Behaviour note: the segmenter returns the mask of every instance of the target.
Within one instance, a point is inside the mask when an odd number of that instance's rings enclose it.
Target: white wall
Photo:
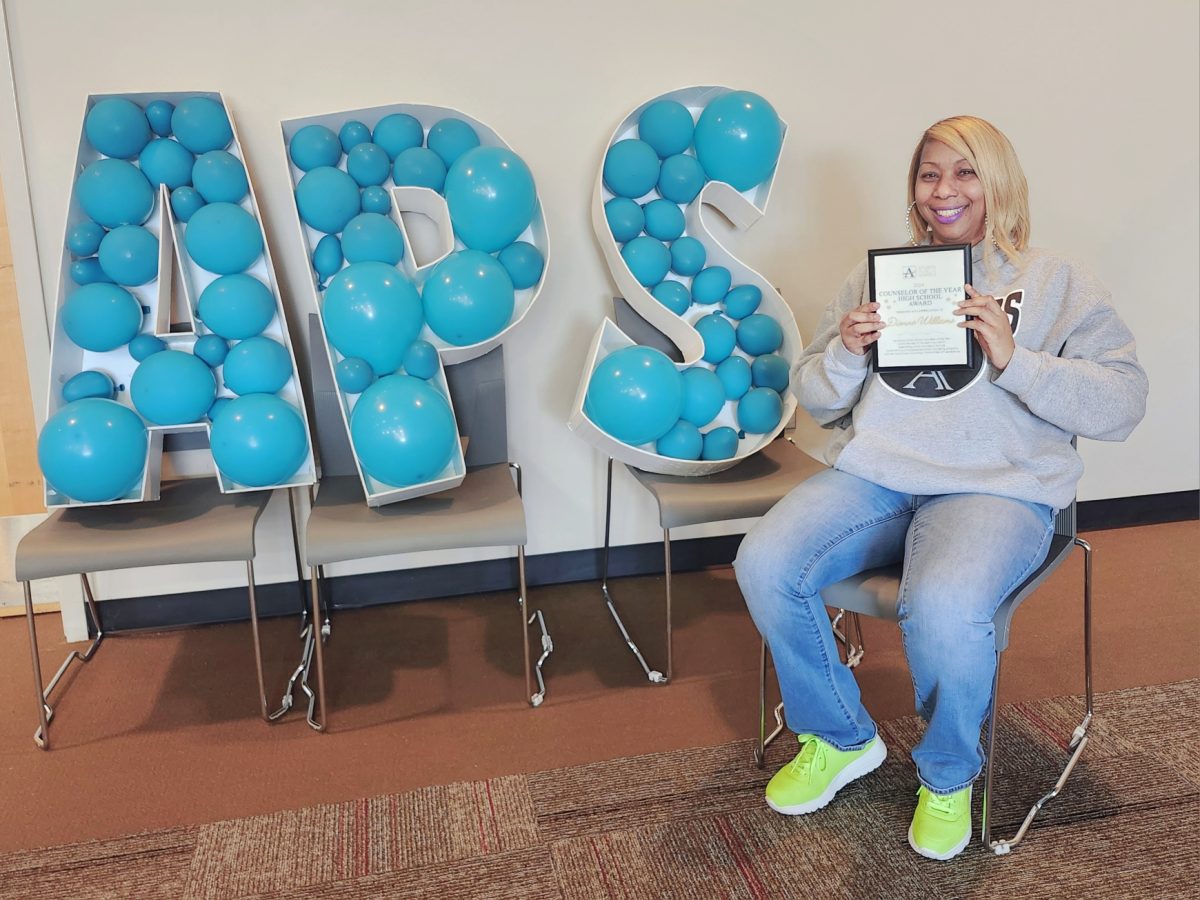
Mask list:
[[[768,97],[791,126],[768,217],[736,242],[746,262],[776,281],[809,335],[824,304],[867,247],[901,243],[907,159],[919,131],[939,117],[966,112],[990,118],[1012,138],[1030,178],[1035,241],[1086,260],[1113,290],[1117,307],[1136,335],[1152,386],[1148,417],[1130,440],[1117,446],[1085,442],[1081,500],[1194,489],[1200,483],[1196,362],[1198,353],[1198,4],[1191,0],[946,3],[645,2],[569,3],[561,0],[353,2],[209,0],[202,4],[106,0],[101,4],[6,0],[12,59],[45,298],[51,299],[83,103],[89,91],[223,90],[242,135],[295,331],[303,313],[308,266],[296,238],[278,121],[285,118],[404,100],[458,107],[492,125],[533,167],[551,231],[553,262],[541,300],[507,344],[512,454],[525,465],[531,554],[595,547],[602,541],[603,460],[565,427],[582,357],[613,291],[589,225],[587,202],[606,138],[626,111],[657,93],[690,84],[723,84],[755,90]],[[227,573],[159,572],[110,576],[100,587],[105,597],[237,583],[237,566]],[[625,477],[618,483],[615,544],[658,539],[648,499]],[[275,515],[259,559],[265,581],[295,577],[282,531],[287,516]],[[2,108],[5,184],[18,175],[10,117]],[[400,566],[480,557],[424,554]],[[18,274],[29,279],[29,257],[17,260]]]

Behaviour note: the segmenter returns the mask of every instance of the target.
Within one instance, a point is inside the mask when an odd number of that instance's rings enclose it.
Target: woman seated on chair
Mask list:
[[[1028,245],[1030,229],[1026,180],[1009,140],[986,120],[963,116],[940,121],[923,133],[913,154],[908,176],[909,220],[933,244],[972,244],[972,283],[957,311],[987,357],[963,378],[940,372],[872,375],[868,351],[886,325],[869,293],[866,261],[850,274],[796,365],[791,383],[801,403],[821,425],[835,429],[829,452],[831,467],[800,485],[771,510],[745,538],[734,567],[753,619],[773,654],[789,727],[799,735],[800,752],[766,787],[766,802],[781,814],[798,815],[821,809],[844,786],[881,765],[887,753],[850,669],[842,664],[820,589],[867,569],[904,562],[897,610],[918,711],[927,727],[913,754],[920,786],[908,842],[922,856],[947,860],[963,850],[971,836],[970,788],[984,764],[979,731],[989,708],[997,663],[992,618],[1004,598],[1043,562],[1051,542],[1055,511],[1071,504],[1083,466],[1072,445],[1072,436],[1122,441],[1143,417],[1148,385],[1130,333],[1109,304],[1109,293],[1083,266]]]

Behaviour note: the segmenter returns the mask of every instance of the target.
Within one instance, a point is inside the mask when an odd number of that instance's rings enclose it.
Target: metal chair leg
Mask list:
[[[1015,835],[1008,840],[992,840],[992,782],[1000,664],[1000,658],[998,654],[988,726],[985,773],[982,832],[982,843],[997,855],[1007,855],[1025,836],[1038,812],[1063,789],[1089,740],[1088,730],[1094,714],[1092,676],[1092,547],[1085,541],[1076,537],[1074,542],[1084,550],[1084,633],[1085,667],[1085,715],[1073,732],[1067,748],[1073,750],[1053,788],[1039,799],[1028,812]]]
[[[753,753],[756,766],[761,769],[765,763],[765,750],[782,732],[785,727],[783,716],[784,703],[779,702],[774,709],[776,725],[770,734],[766,734],[766,697],[768,648],[764,639],[760,644],[759,685],[759,724],[758,741]]]
[[[30,581],[23,582],[25,606],[35,684],[38,697],[39,715],[39,726],[34,735],[35,744],[42,750],[50,749],[48,729],[54,715],[54,709],[49,702],[50,696],[72,662],[78,660],[83,665],[91,660],[104,638],[104,634],[101,617],[86,574],[81,573],[80,577],[86,602],[96,629],[96,634],[85,651],[72,650],[67,656],[47,686],[43,686]]]
[[[314,716],[314,700],[310,693],[308,724],[317,732],[325,732],[327,723],[327,712],[323,655],[323,639],[326,633],[325,626],[321,627],[319,638],[314,634],[313,647],[317,672],[317,697],[320,709],[320,720]],[[310,587],[311,619],[315,629],[316,623],[322,622],[321,611],[321,566],[312,566]]]
[[[255,661],[259,695],[261,716],[266,722],[271,722],[272,718],[268,707],[262,661],[262,654],[257,607],[256,598],[254,573],[252,560],[246,560],[249,605],[255,656]]]
[[[665,532],[664,547],[667,565],[668,661],[668,675],[664,676],[662,672],[650,668],[637,645],[632,639],[618,612],[608,585],[612,500],[613,460],[610,456],[607,466],[607,477],[604,542],[602,565],[601,590],[608,609],[620,632],[622,637],[642,668],[649,681],[655,684],[664,684],[668,682],[670,673],[670,598],[669,533]]]
[[[272,722],[280,720],[288,714],[295,704],[295,695],[298,687],[308,699],[308,723],[313,724],[312,715],[316,697],[308,682],[314,655],[314,645],[318,632],[322,639],[329,637],[330,625],[327,612],[324,620],[315,625],[310,617],[309,604],[306,594],[308,582],[303,573],[295,497],[295,488],[287,490],[293,542],[294,558],[297,570],[297,581],[300,591],[300,627],[298,635],[302,647],[298,662],[287,680],[280,705],[268,718]]]

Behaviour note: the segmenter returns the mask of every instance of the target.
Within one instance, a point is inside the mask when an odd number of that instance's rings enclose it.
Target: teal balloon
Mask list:
[[[681,417],[697,427],[706,425],[716,417],[724,405],[726,400],[723,384],[714,371],[700,366],[694,366],[682,371],[684,387],[684,400]]]
[[[748,91],[735,91],[713,100],[702,112],[695,129],[696,154],[709,178],[728,183],[739,191],[746,191],[764,182],[774,171],[782,146],[783,126],[774,108],[763,97]]]
[[[740,356],[730,356],[716,366],[716,373],[724,388],[727,400],[739,400],[750,388],[752,384],[752,367],[746,359]]]
[[[386,485],[400,487],[432,481],[439,476],[454,457],[458,439],[453,413],[447,399],[428,382],[408,375],[396,374],[379,379],[360,395],[351,413],[350,422],[351,439],[362,468],[372,478]]]
[[[277,341],[265,336],[257,336],[235,343],[225,358],[222,371],[224,386],[237,395],[257,394],[274,394],[283,388],[291,378],[293,373],[291,358],[286,348]]]
[[[362,121],[351,120],[344,123],[339,130],[338,137],[342,150],[348,154],[354,147],[371,141],[371,131]]]
[[[700,459],[703,447],[703,437],[696,426],[682,418],[675,423],[667,433],[656,441],[656,450],[659,455],[677,459],[694,460]]]
[[[446,176],[445,195],[455,233],[468,248],[493,253],[507,246],[519,237],[531,223],[537,210],[537,196],[533,176],[525,162],[509,149],[500,147],[477,147],[462,154],[450,168]]]
[[[89,257],[73,261],[69,268],[69,276],[76,285],[85,285],[99,282],[110,283],[114,281],[103,271],[98,257]]]
[[[703,460],[717,461],[731,458],[736,454],[738,443],[738,434],[732,427],[722,426],[703,434],[703,448],[701,456]]]
[[[321,238],[313,252],[313,267],[322,283],[340,270],[344,261],[344,257],[340,239],[336,235],[328,234]]]
[[[675,365],[664,353],[651,347],[631,346],[613,352],[600,361],[591,376],[585,398],[584,412],[598,427],[618,440],[636,446],[654,442],[665,435],[678,420],[683,406],[684,392],[683,379]]]
[[[378,376],[394,373],[401,365],[405,351],[421,331],[423,320],[421,298],[413,284],[397,269],[385,263],[369,261],[352,264],[343,269],[331,280],[323,298],[322,315],[327,338],[343,357],[358,357],[367,361]]]
[[[152,185],[164,184],[171,190],[191,183],[195,157],[192,153],[176,141],[165,138],[156,138],[148,143],[141,152],[138,162],[142,172]]]
[[[391,160],[395,160],[399,154],[408,149],[421,146],[424,141],[423,127],[417,119],[410,115],[402,113],[393,113],[382,118],[376,125],[372,134],[373,142],[383,148]]]
[[[731,283],[731,274],[728,269],[722,266],[711,266],[700,271],[694,278],[691,290],[693,299],[698,303],[707,304],[714,304],[723,299],[728,291]]]
[[[207,334],[198,338],[193,345],[193,355],[202,360],[211,368],[217,368],[223,364],[228,354],[229,347],[226,341],[216,334]]]
[[[335,367],[335,378],[339,387],[343,392],[351,394],[358,394],[364,391],[375,380],[375,376],[369,364],[360,358],[351,357],[340,360]]]
[[[218,470],[235,483],[251,487],[261,487],[286,483],[304,463],[309,451],[305,426],[298,411],[283,399],[271,394],[249,394],[222,404],[213,421],[210,436],[211,451]]]
[[[790,366],[787,360],[776,354],[766,354],[755,359],[751,366],[753,382],[754,386],[769,388],[779,393],[786,391],[790,381]]]
[[[732,319],[741,320],[754,313],[759,307],[762,297],[761,289],[752,284],[744,284],[733,288],[724,296],[725,314]]]
[[[214,374],[206,363],[192,354],[174,350],[166,350],[151,355],[140,363],[134,373],[130,385],[130,396],[137,411],[149,422],[160,425],[174,425],[196,422],[205,416],[216,396],[217,384]]]
[[[447,173],[447,168],[442,158],[430,149],[422,147],[413,147],[402,151],[395,159],[392,169],[393,180],[396,186],[411,186],[428,188],[439,192],[443,191]]]
[[[783,339],[783,331],[778,321],[767,315],[756,313],[745,318],[737,325],[736,334],[738,346],[750,356],[758,356],[775,352],[781,346]]]
[[[662,196],[673,203],[688,204],[694,200],[704,186],[707,180],[704,168],[694,156],[683,154],[678,154],[663,160],[657,185]]]
[[[347,224],[341,236],[341,248],[347,262],[378,261],[394,265],[404,258],[404,243],[400,229],[390,217],[376,213],[360,213]]]
[[[136,299],[125,289],[114,284],[98,282],[82,286],[68,297],[60,312],[60,319],[65,332],[72,342],[86,350],[97,352],[107,352],[127,344],[139,331],[142,320],[142,308]]]
[[[155,195],[150,183],[139,169],[129,162],[118,159],[100,159],[88,165],[76,180],[76,196],[84,212],[92,219],[108,229],[128,224],[142,224],[149,216],[153,208]]]
[[[218,396],[214,401],[207,414],[207,418],[211,421],[215,422],[222,409],[232,402],[233,398]]]
[[[777,391],[766,387],[754,387],[737,404],[737,420],[740,428],[748,434],[763,434],[772,431],[781,421],[783,408],[781,397]]]
[[[665,277],[670,267],[671,254],[667,247],[660,241],[648,236],[641,236],[633,239],[624,245],[621,251],[621,256],[637,281],[645,287],[650,288],[660,283]]]
[[[177,188],[171,192],[171,205],[174,215],[180,222],[187,223],[196,212],[206,204],[203,198],[191,185]]]
[[[478,343],[498,335],[510,322],[515,306],[514,285],[504,266],[487,253],[469,249],[453,253],[436,266],[425,283],[422,293],[425,320],[434,334],[453,345],[462,346]]]
[[[701,318],[694,323],[694,327],[703,339],[704,346],[703,359],[708,363],[719,364],[730,356],[735,345],[736,337],[733,325],[719,313],[714,313]]]
[[[682,235],[685,227],[685,219],[683,211],[678,205],[667,200],[659,199],[650,202],[644,206],[645,228],[648,235],[664,242],[674,241]]]
[[[527,289],[537,284],[541,277],[544,269],[544,257],[537,247],[528,242],[518,241],[511,244],[499,253],[498,259],[508,273],[516,290]]]
[[[128,343],[128,352],[133,359],[140,362],[152,355],[167,349],[166,343],[156,336],[151,334],[139,333]]]
[[[243,340],[260,334],[274,318],[276,310],[275,298],[270,289],[258,279],[248,274],[237,273],[219,277],[204,288],[197,303],[197,315],[207,328],[219,337],[229,340]]]
[[[159,239],[143,226],[126,225],[115,228],[104,237],[99,248],[99,263],[105,274],[118,284],[130,286],[142,285],[156,279],[158,275],[159,255]]]
[[[295,193],[299,214],[305,223],[319,232],[333,234],[341,232],[349,221],[360,212],[360,193],[358,185],[349,174],[337,168],[326,166],[311,169],[299,181]]]
[[[603,165],[602,176],[604,184],[615,196],[636,199],[650,192],[658,182],[660,165],[658,155],[648,143],[633,138],[615,142],[607,151]]]
[[[378,186],[370,186],[362,190],[360,197],[361,208],[363,212],[379,213],[386,215],[390,213],[391,207],[391,198],[389,193],[385,188]]]
[[[471,150],[480,146],[480,140],[474,129],[464,121],[454,118],[446,118],[434,124],[429,130],[426,145],[442,159],[448,169],[452,167],[460,157]]]
[[[704,245],[694,237],[685,236],[678,239],[671,244],[670,251],[671,258],[670,267],[672,271],[686,277],[694,276],[702,270],[706,261],[706,251]]]
[[[436,374],[439,366],[437,349],[429,342],[422,340],[416,340],[409,347],[404,356],[403,365],[404,372],[409,375],[427,380]]]
[[[341,158],[342,150],[338,137],[328,128],[322,125],[310,124],[298,130],[289,143],[289,157],[298,168],[306,172],[316,168],[336,166]]]
[[[208,203],[225,202],[238,204],[249,192],[249,183],[245,168],[240,160],[226,150],[212,150],[201,155],[196,159],[192,172],[192,184]]]
[[[606,219],[611,233],[617,243],[623,244],[640,235],[645,226],[645,214],[642,206],[635,201],[626,197],[614,197],[607,201],[604,206]]]
[[[641,113],[638,120],[638,137],[652,147],[660,158],[664,159],[673,155],[682,153],[691,145],[694,129],[694,122],[690,111],[677,101],[662,99],[651,103]]]
[[[371,142],[364,142],[358,144],[349,151],[347,161],[347,169],[352,178],[362,187],[381,185],[388,177],[391,170],[391,160],[383,148]]]
[[[99,398],[111,400],[115,396],[116,388],[110,376],[103,372],[96,370],[87,370],[76,374],[63,385],[61,392],[63,400],[68,403],[87,398]]]
[[[106,233],[105,229],[95,222],[88,220],[81,222],[69,229],[66,243],[67,247],[73,255],[81,257],[91,256],[97,252],[101,242]]]
[[[663,280],[651,290],[652,295],[663,305],[677,315],[683,315],[691,305],[691,296],[687,287],[678,281],[670,280]]]
[[[138,485],[142,477],[148,443],[147,430],[140,417],[129,408],[111,400],[93,397],[68,403],[49,418],[38,439],[38,462],[48,484],[56,491],[78,502],[107,502],[122,498]]]
[[[174,105],[165,100],[154,100],[145,107],[145,114],[152,131],[160,137],[165,137],[171,134],[171,120],[174,110]]]
[[[233,139],[232,127],[225,109],[220,103],[205,97],[194,96],[181,101],[172,114],[171,124],[175,137],[188,149],[197,154],[226,148]]]
[[[257,221],[251,214],[238,205],[221,202],[206,205],[194,213],[185,228],[184,241],[188,254],[197,265],[214,274],[231,274],[247,270],[263,252],[263,237]]]
[[[145,114],[137,105],[124,98],[107,98],[95,104],[86,116],[84,129],[88,140],[98,151],[106,156],[121,159],[131,159],[137,156],[150,140],[150,126]]]

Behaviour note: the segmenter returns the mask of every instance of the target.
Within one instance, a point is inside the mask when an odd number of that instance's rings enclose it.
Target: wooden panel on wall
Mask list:
[[[13,263],[2,189],[0,185],[0,515],[25,515],[44,511],[42,483],[36,460],[36,434],[13,269]]]

